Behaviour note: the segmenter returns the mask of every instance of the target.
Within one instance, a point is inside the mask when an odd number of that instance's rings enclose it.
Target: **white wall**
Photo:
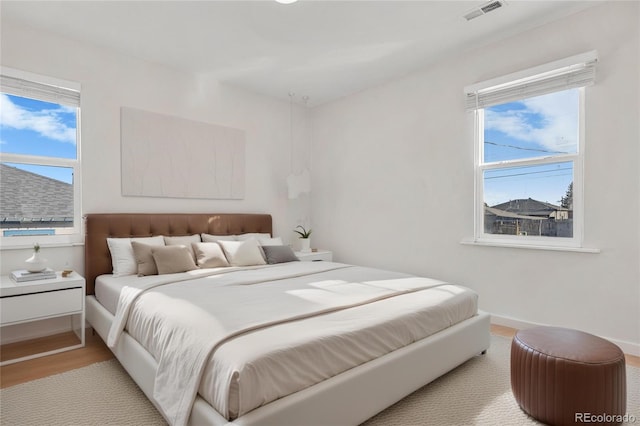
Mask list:
[[[2,20],[1,65],[81,83],[83,194],[83,213],[104,212],[263,212],[272,214],[274,219],[274,233],[288,239],[297,217],[308,217],[307,206],[292,215],[288,210],[300,203],[287,200],[286,181],[290,166],[290,152],[289,103],[220,84],[211,77],[193,75],[114,53],[104,49],[11,23]],[[246,132],[246,194],[244,200],[208,200],[126,197],[121,196],[120,163],[120,131],[119,116],[121,105],[241,129]],[[295,106],[294,129],[296,165],[308,158],[308,133],[307,112],[302,106]],[[3,251],[2,273],[15,267],[13,257],[22,260],[28,256],[28,251],[14,252]],[[72,256],[75,268],[81,271],[82,256]],[[50,257],[64,259],[64,255],[52,255],[50,250]],[[168,152],[171,147],[157,147]]]
[[[427,275],[471,287],[479,293],[481,308],[504,318],[528,323],[549,324],[577,328],[613,339],[629,351],[640,352],[639,194],[639,49],[639,4],[635,2],[613,2],[473,51],[460,52],[423,71],[313,110],[314,127],[312,211],[316,245],[334,250],[334,258],[350,263],[370,265]],[[473,146],[472,117],[464,109],[463,86],[594,49],[599,53],[597,84],[587,91],[586,115],[585,245],[602,249],[600,254],[542,251],[461,245],[462,240],[473,236]]]
[[[110,212],[243,212],[268,213],[273,216],[274,234],[294,243],[292,230],[299,222],[309,218],[309,197],[289,201],[287,197],[286,178],[290,169],[290,102],[273,99],[221,84],[211,77],[193,75],[115,53],[111,51],[2,20],[0,65],[81,83],[82,206],[83,213]],[[241,129],[246,132],[245,195],[244,200],[208,200],[126,197],[121,196],[120,161],[120,106],[132,107],[169,115]],[[310,145],[308,111],[303,106],[294,106],[295,165],[308,164]],[[61,268],[67,263],[82,274],[84,261],[83,246],[56,248],[43,246],[42,252],[53,268]],[[30,250],[5,250],[1,251],[0,274],[22,267],[24,260],[30,256]],[[3,339],[10,333],[4,330]],[[171,147],[157,147],[169,151]]]
[[[285,180],[289,170],[289,104],[223,85],[205,76],[197,77],[2,20],[0,65],[82,83],[83,212],[267,212],[273,214],[275,233],[290,239],[290,230],[297,222],[312,222],[314,245],[333,250],[338,260],[417,273],[467,285],[479,291],[481,308],[500,316],[526,322],[575,327],[620,341],[640,345],[639,197],[639,97],[639,5],[635,2],[612,2],[475,51],[458,53],[423,71],[313,110],[314,124],[305,122],[307,114],[298,107],[295,116],[304,123],[296,131],[296,140],[302,141],[297,160],[305,158],[306,138],[313,125],[313,196],[287,201]],[[586,244],[602,249],[600,254],[565,253],[464,246],[458,242],[473,235],[473,149],[469,115],[464,112],[463,86],[596,48],[600,57],[598,84],[590,89],[587,103],[586,202]],[[120,196],[119,106],[128,106],[246,130],[246,198],[241,201],[132,198]],[[83,247],[42,249],[55,266],[62,267],[66,261],[81,272]],[[28,250],[1,251],[0,273],[15,269],[29,256]]]

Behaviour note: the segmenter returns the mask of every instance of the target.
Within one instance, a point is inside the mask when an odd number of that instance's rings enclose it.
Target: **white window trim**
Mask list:
[[[462,244],[472,244],[476,245],[551,250],[561,250],[592,253],[599,253],[598,249],[584,247],[584,187],[585,115],[585,87],[579,87],[579,136],[577,153],[517,160],[483,163],[484,137],[484,108],[474,110],[474,216],[474,236],[472,240],[462,241]],[[496,168],[496,166],[507,167],[512,167],[556,163],[564,161],[573,161],[574,166],[573,187],[573,203],[574,207],[573,238],[503,235],[488,234],[484,232],[484,171]],[[549,73],[556,69],[569,67],[582,61],[587,62],[597,61],[597,53],[593,51],[584,54],[575,56],[466,87],[464,92],[468,95],[485,90],[544,73]]]
[[[7,153],[0,153],[0,162],[66,167],[73,169],[74,211],[74,224],[71,233],[55,235],[32,235],[4,237],[0,232],[0,250],[31,248],[36,242],[44,247],[53,246],[67,246],[76,245],[83,242],[84,223],[82,213],[82,205],[81,201],[82,189],[81,144],[81,109],[78,105],[76,124],[76,159],[59,158]],[[80,84],[78,83],[32,73],[3,66],[0,69],[0,74],[11,77],[69,89],[80,92]],[[29,98],[28,92],[21,94],[11,90],[12,94]],[[37,97],[30,97],[36,100]]]

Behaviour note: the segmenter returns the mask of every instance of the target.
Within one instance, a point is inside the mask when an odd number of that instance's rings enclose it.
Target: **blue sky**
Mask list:
[[[579,114],[579,88],[485,108],[484,162],[492,162],[544,157],[562,153],[576,153],[578,148]],[[530,198],[555,204],[564,196],[569,185],[573,180],[573,171],[571,163],[564,162],[542,166],[514,167],[497,171],[486,171],[484,178],[485,202],[490,206],[514,199]]]
[[[77,155],[76,142],[76,108],[4,94],[0,98],[0,151],[4,153],[22,154],[75,159]],[[70,168],[52,167],[7,163],[13,166],[69,183],[73,180]]]
[[[561,153],[575,153],[578,146],[579,89],[574,89],[495,106],[485,109],[484,161],[489,162],[541,157]],[[3,94],[0,99],[1,126],[0,131],[0,152],[69,158],[76,158],[76,108]],[[573,171],[570,163],[560,163],[552,165],[511,168],[505,170],[485,172],[485,202],[489,205],[494,205],[517,198],[531,198],[557,204],[573,180]],[[73,180],[71,170],[67,168],[11,164],[23,169],[69,183]]]

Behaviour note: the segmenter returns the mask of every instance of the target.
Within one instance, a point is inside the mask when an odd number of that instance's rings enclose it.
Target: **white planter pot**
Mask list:
[[[310,238],[300,238],[300,247],[301,247],[300,251],[306,253],[312,252],[311,251],[310,242]]]
[[[46,267],[47,260],[41,257],[39,252],[34,252],[32,256],[24,262],[26,266],[27,271],[32,272],[39,272],[43,271]]]

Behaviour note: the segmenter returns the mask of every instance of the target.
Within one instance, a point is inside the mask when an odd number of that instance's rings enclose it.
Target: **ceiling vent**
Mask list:
[[[484,4],[481,6],[473,9],[464,15],[464,18],[468,21],[488,13],[506,5],[506,2],[503,0],[495,0]]]

